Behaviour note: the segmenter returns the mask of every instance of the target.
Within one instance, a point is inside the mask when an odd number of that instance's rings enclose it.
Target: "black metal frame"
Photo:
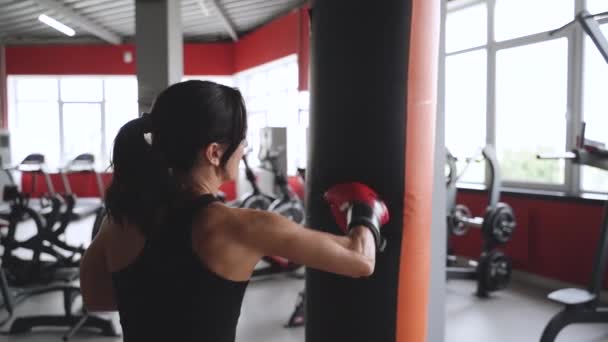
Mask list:
[[[555,315],[546,326],[541,337],[540,342],[553,342],[562,329],[571,324],[590,323],[608,323],[608,306],[602,306],[599,301],[608,261],[608,200],[604,206],[603,218],[600,228],[601,232],[594,261],[593,273],[587,288],[590,300],[586,302],[574,304],[565,304],[564,309]],[[571,152],[561,156],[550,156],[550,158],[560,158],[571,159],[574,163],[591,166],[608,171],[608,150],[588,143],[585,137],[585,125],[584,122],[578,139],[576,148]],[[576,17],[574,21],[552,32],[552,35],[577,21],[589,36],[607,63],[608,63],[608,42],[603,34],[595,17],[608,15],[608,12],[594,15],[590,15],[588,11],[582,10]],[[544,155],[538,157],[545,159]]]
[[[73,312],[72,307],[75,299],[80,293],[80,288],[66,284],[55,284],[47,285],[26,289],[11,289],[7,282],[2,269],[0,267],[0,288],[3,299],[3,306],[8,313],[8,317],[0,321],[0,325],[5,324],[13,318],[15,306],[19,303],[33,296],[54,292],[61,292],[63,296],[63,305],[64,313],[61,315],[42,315],[20,316],[15,318],[12,322],[8,331],[9,334],[19,334],[28,332],[37,327],[66,327],[70,329],[63,336],[63,340],[66,341],[82,328],[93,328],[99,330],[103,336],[119,336],[116,327],[111,319],[105,319],[100,317],[92,316],[85,312],[77,314]]]
[[[556,314],[549,322],[545,328],[540,340],[542,342],[553,342],[562,329],[571,324],[590,323],[608,323],[608,306],[602,306],[599,301],[608,262],[608,201],[605,202],[602,221],[600,228],[601,231],[594,262],[593,272],[587,290],[590,295],[590,299],[588,302],[573,304],[566,304],[563,310]],[[583,125],[577,148],[570,154],[564,157],[571,160],[575,163],[592,166],[598,168],[608,171],[608,150],[602,149],[595,146],[586,145],[584,135],[585,125]]]
[[[25,158],[23,162],[11,169],[33,173],[32,190],[36,190],[37,176],[42,175],[46,182],[49,193],[46,197],[50,204],[50,210],[43,206],[43,210],[39,211],[31,207],[29,196],[19,191],[15,185],[6,186],[4,192],[4,200],[10,204],[10,211],[6,216],[6,232],[1,239],[4,248],[0,270],[0,290],[3,301],[2,307],[9,314],[0,324],[5,324],[13,319],[15,306],[32,296],[58,291],[63,294],[64,315],[40,315],[17,317],[12,321],[8,333],[13,334],[26,332],[35,327],[61,326],[70,328],[63,340],[69,339],[81,327],[97,328],[105,336],[118,336],[113,321],[89,315],[85,312],[77,314],[72,311],[73,300],[80,294],[80,288],[69,284],[78,279],[79,258],[74,258],[84,252],[84,248],[71,246],[60,239],[66,228],[67,224],[55,229],[56,224],[71,215],[74,202],[64,202],[60,196],[56,194],[49,175],[44,171],[44,155],[32,154]],[[18,225],[28,219],[33,219],[37,231],[35,235],[23,241],[16,241],[15,236]],[[23,260],[12,254],[18,247],[32,250],[33,256],[31,260]],[[55,261],[42,261],[41,254],[47,254],[53,257]],[[65,252],[72,252],[72,256],[66,257]]]
[[[45,171],[45,157],[40,154],[30,154],[20,164],[15,167],[19,171],[32,174],[32,186],[31,191],[35,194],[37,187],[37,176],[42,175],[45,181],[49,193],[45,197],[50,203],[50,210],[45,209],[41,211],[43,218],[38,233],[29,240],[43,241],[47,241],[53,246],[57,247],[74,254],[68,259],[63,257],[62,253],[56,252],[52,255],[58,260],[62,262],[62,267],[77,267],[80,261],[74,257],[77,255],[83,256],[85,249],[83,246],[73,246],[68,244],[60,238],[65,232],[70,222],[73,222],[73,215],[76,202],[75,197],[69,196],[63,196],[56,193],[49,174]],[[29,208],[30,200],[23,194],[19,194],[20,198],[12,205],[19,205],[15,208],[11,207],[11,213],[19,216],[19,220],[15,220],[12,225],[15,227],[24,218],[34,218],[31,213],[35,209]],[[71,189],[67,183],[66,191],[71,193]]]

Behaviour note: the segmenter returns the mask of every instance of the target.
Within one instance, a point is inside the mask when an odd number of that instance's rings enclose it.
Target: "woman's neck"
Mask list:
[[[210,168],[201,168],[193,170],[187,178],[186,186],[195,194],[205,194],[209,193],[213,194],[217,194],[222,183],[221,179],[218,176],[215,171]]]

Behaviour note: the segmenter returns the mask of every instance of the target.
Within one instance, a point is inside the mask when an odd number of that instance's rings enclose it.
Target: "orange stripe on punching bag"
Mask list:
[[[402,239],[398,294],[396,332],[396,342],[426,342],[427,328],[428,295],[430,271],[430,258],[432,210],[433,170],[435,143],[435,126],[437,95],[437,85],[440,21],[440,1],[412,0],[412,9],[410,37],[407,94],[405,191],[404,196],[404,223]]]

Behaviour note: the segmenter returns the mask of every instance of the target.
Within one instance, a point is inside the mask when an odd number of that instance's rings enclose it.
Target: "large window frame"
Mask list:
[[[451,52],[447,52],[443,55],[444,61],[448,57],[484,49],[487,51],[487,77],[486,144],[496,145],[496,76],[497,72],[496,67],[497,53],[502,50],[564,38],[567,40],[567,105],[566,144],[563,150],[569,150],[575,147],[577,136],[581,129],[583,118],[583,84],[585,51],[584,47],[586,35],[580,25],[572,25],[568,28],[555,35],[549,35],[549,31],[542,32],[497,42],[494,37],[496,0],[457,0],[448,2],[448,9],[447,13],[482,3],[486,3],[487,17],[487,40],[485,44]],[[503,188],[516,190],[547,191],[565,194],[571,196],[580,196],[587,194],[606,194],[601,192],[585,190],[583,194],[581,180],[581,167],[567,159],[564,168],[564,182],[560,184],[552,184],[503,180]],[[574,0],[572,20],[578,12],[586,9],[587,0]],[[486,167],[486,173],[484,184],[487,188],[489,171]],[[597,21],[600,25],[608,22],[608,17]],[[463,184],[463,187],[479,188],[479,185]]]
[[[106,105],[109,100],[106,98],[105,87],[106,80],[120,78],[133,78],[136,76],[130,75],[8,75],[7,79],[8,87],[10,93],[8,97],[10,102],[9,109],[9,120],[8,125],[10,129],[11,118],[15,118],[18,99],[18,92],[16,84],[20,80],[29,78],[36,79],[46,78],[55,80],[57,83],[57,99],[59,119],[59,136],[57,137],[59,145],[59,165],[48,165],[52,167],[61,167],[67,163],[69,159],[75,157],[66,155],[64,111],[64,104],[86,104],[99,105],[100,109],[100,143],[101,145],[99,150],[101,159],[95,162],[104,169],[109,166],[111,154],[111,148],[107,142],[106,131],[107,130]],[[61,80],[68,78],[92,78],[101,80],[102,84],[101,88],[102,92],[101,100],[97,101],[63,101],[61,94]],[[15,160],[15,156],[10,156],[14,165],[22,160]],[[133,118],[137,117],[138,113],[134,113]],[[136,97],[133,101],[137,102]],[[82,151],[86,153],[91,151]],[[33,153],[37,151],[30,151]]]

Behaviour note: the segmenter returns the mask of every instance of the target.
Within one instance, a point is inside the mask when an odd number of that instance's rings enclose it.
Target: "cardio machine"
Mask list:
[[[289,187],[287,177],[278,165],[278,159],[280,155],[280,150],[263,150],[260,151],[260,160],[269,165],[266,165],[274,175],[274,183],[278,189],[280,194],[278,198],[274,199],[266,210],[274,212],[286,217],[299,224],[304,223],[304,208],[302,203]],[[303,278],[303,275],[293,273],[302,267],[300,264],[294,263],[283,257],[277,256],[266,256],[262,259],[266,265],[255,269],[252,276],[255,277],[285,273],[290,274],[298,278]]]
[[[228,205],[235,207],[252,209],[263,210],[267,210],[275,199],[275,198],[262,192],[259,187],[256,177],[248,162],[247,156],[252,150],[248,150],[242,157],[243,164],[245,165],[245,172],[246,178],[252,188],[252,192],[245,194],[242,198],[231,203]]]
[[[446,148],[446,159],[449,170],[447,182],[447,202],[446,206],[448,210],[447,221],[448,232],[456,236],[464,236],[470,228],[476,228],[481,230],[483,242],[481,255],[478,260],[447,254],[447,279],[471,279],[476,280],[477,284],[476,296],[483,298],[488,297],[489,293],[503,289],[508,286],[511,276],[511,261],[505,254],[499,251],[497,247],[506,243],[511,239],[517,225],[513,211],[509,205],[500,201],[500,186],[501,178],[495,151],[492,146],[488,145],[482,149],[482,154],[487,163],[490,177],[489,202],[484,217],[473,217],[470,211],[466,206],[456,203],[457,188],[456,184],[464,172],[458,174],[456,164],[457,160]],[[478,159],[468,157],[466,166]],[[448,251],[450,250],[448,238]]]
[[[267,210],[280,214],[299,224],[303,224],[305,217],[304,207],[301,200],[299,198],[291,189],[288,184],[288,180],[286,174],[280,167],[278,162],[282,149],[272,150],[262,150],[260,153],[260,161],[269,165],[268,167],[274,175],[275,179],[274,182],[279,191],[279,195],[270,205]]]
[[[89,153],[85,153],[77,156],[60,169],[61,178],[64,189],[63,197],[67,203],[74,203],[72,212],[69,218],[71,220],[78,220],[96,214],[102,205],[102,200],[104,193],[104,184],[100,174],[95,168],[95,156]],[[95,178],[98,197],[88,198],[79,198],[74,194],[69,178],[69,174],[76,174],[93,175]]]
[[[9,314],[0,324],[6,323],[13,318],[16,305],[25,300],[37,295],[54,292],[62,292],[64,313],[59,315],[40,315],[16,317],[11,323],[8,333],[15,334],[27,332],[36,327],[68,327],[69,331],[63,336],[66,341],[82,327],[98,329],[103,334],[107,336],[118,336],[112,320],[91,316],[87,312],[75,313],[72,307],[76,298],[80,293],[80,287],[72,283],[79,278],[77,263],[71,257],[67,258],[63,256],[62,247],[56,243],[55,235],[49,232],[43,215],[28,205],[29,196],[19,191],[15,185],[7,185],[4,190],[3,199],[10,203],[11,210],[6,224],[8,232],[2,238],[4,250],[0,267],[0,293],[2,297],[2,308]],[[15,232],[19,223],[23,222],[25,218],[32,219],[37,230],[35,235],[25,241],[15,241]],[[30,249],[33,253],[32,260],[21,260],[11,253],[18,248]],[[51,255],[56,261],[42,261],[41,254]],[[15,268],[21,276],[15,274]]]
[[[9,203],[10,211],[2,217],[8,222],[5,231],[1,239],[4,249],[2,255],[2,264],[10,283],[18,284],[26,284],[31,281],[49,281],[55,279],[60,269],[78,267],[80,258],[84,251],[84,246],[73,246],[62,240],[63,235],[67,226],[62,224],[63,217],[70,215],[72,206],[66,204],[60,195],[56,194],[49,175],[45,171],[44,156],[37,154],[30,154],[20,164],[7,170],[15,170],[32,174],[32,185],[31,194],[36,192],[36,184],[38,176],[42,175],[45,179],[48,191],[47,195],[41,196],[39,205],[35,205],[28,194],[18,190],[17,186],[13,184],[5,186],[3,196],[5,202]],[[24,240],[17,240],[16,233],[20,224],[31,219],[34,223],[36,234]],[[15,255],[15,251],[21,248],[33,251],[32,259],[24,260]],[[53,261],[43,260],[42,255],[50,256]],[[62,274],[59,279],[67,279]]]

